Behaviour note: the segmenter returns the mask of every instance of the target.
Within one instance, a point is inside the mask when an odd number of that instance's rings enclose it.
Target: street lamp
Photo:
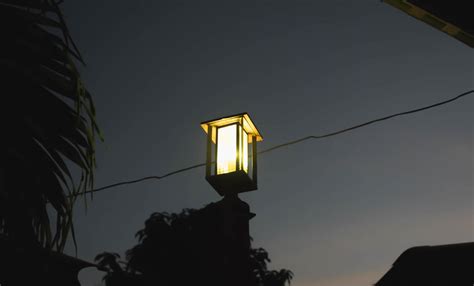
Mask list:
[[[201,126],[207,134],[206,179],[221,196],[230,195],[255,190],[257,189],[257,151],[256,142],[264,140],[246,112],[234,115],[202,122]]]

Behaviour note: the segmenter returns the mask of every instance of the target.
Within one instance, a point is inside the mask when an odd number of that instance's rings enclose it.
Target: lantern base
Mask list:
[[[206,179],[221,196],[236,194],[244,192],[252,191],[257,189],[257,183],[251,179],[247,173],[242,170],[229,173],[210,176],[207,176]]]

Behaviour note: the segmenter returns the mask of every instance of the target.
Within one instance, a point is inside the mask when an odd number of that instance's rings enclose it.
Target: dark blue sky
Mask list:
[[[99,122],[106,140],[98,146],[97,186],[173,171],[205,160],[205,135],[199,125],[200,121],[247,111],[264,135],[261,149],[303,136],[328,132],[385,115],[440,101],[473,88],[473,51],[467,46],[379,1],[66,1],[63,7],[71,32],[87,63],[81,74],[95,99]],[[263,155],[259,159],[259,190],[242,196],[257,216],[250,222],[254,245],[266,248],[272,259],[271,268],[289,268],[295,273],[294,286],[367,285],[376,281],[404,249],[417,245],[453,243],[473,240],[473,98],[469,97],[452,104],[411,116],[393,120],[321,141],[310,141]],[[102,251],[123,252],[136,244],[134,234],[153,211],[177,212],[184,208],[198,208],[220,198],[204,179],[204,169],[196,169],[166,179],[122,187],[96,194],[86,213],[80,204],[76,211],[76,230],[79,246],[79,257],[89,260]],[[80,275],[85,286],[100,282],[99,274],[89,270]]]

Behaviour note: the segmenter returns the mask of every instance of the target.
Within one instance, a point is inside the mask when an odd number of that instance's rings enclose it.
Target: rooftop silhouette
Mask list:
[[[402,253],[397,259],[390,270],[374,285],[378,286],[397,286],[401,285],[406,286],[420,286],[424,285],[437,286],[470,286],[474,285],[474,241],[468,243],[464,243],[435,246],[420,246],[411,248]]]

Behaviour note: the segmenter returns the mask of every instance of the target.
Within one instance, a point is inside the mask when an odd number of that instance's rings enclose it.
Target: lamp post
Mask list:
[[[221,196],[231,195],[235,195],[242,192],[252,191],[257,189],[257,142],[264,140],[247,113],[238,114],[202,122],[201,126],[207,134],[206,179]]]
[[[218,236],[223,238],[219,247],[225,250],[225,256],[229,258],[229,264],[223,268],[225,272],[225,280],[222,285],[235,286],[247,285],[251,286],[256,284],[250,265],[250,247],[249,220],[255,216],[250,210],[249,205],[237,197],[239,193],[257,190],[257,142],[264,140],[247,113],[242,113],[233,115],[202,122],[201,126],[207,134],[206,179],[219,195],[224,196],[222,200],[216,203],[217,209],[215,220],[220,224]]]

